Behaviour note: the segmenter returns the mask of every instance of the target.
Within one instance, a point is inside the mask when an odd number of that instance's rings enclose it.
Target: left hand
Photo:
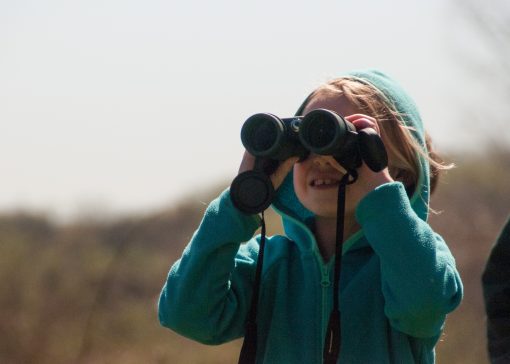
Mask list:
[[[395,181],[390,175],[387,167],[379,172],[374,172],[363,162],[361,167],[358,170],[358,180],[355,182],[359,196],[357,196],[360,200],[367,194],[379,186],[386,183]],[[354,114],[344,117],[344,119],[352,123],[356,127],[357,131],[367,128],[373,128],[380,136],[380,130],[376,119],[370,116],[363,114]]]

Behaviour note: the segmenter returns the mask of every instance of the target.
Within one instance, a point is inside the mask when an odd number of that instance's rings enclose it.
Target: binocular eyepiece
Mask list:
[[[254,170],[243,173],[236,177],[231,186],[231,197],[234,205],[242,211],[251,214],[260,212],[269,207],[274,195],[274,189],[269,177],[276,169],[280,162],[292,157],[298,157],[303,161],[310,152],[321,155],[332,155],[347,171],[352,171],[360,167],[363,161],[373,170],[377,172],[387,167],[387,154],[379,135],[372,129],[364,129],[357,132],[355,126],[334,112],[326,109],[314,109],[304,116],[299,116],[281,119],[270,113],[260,113],[253,115],[246,120],[241,131],[241,140],[247,151],[256,157]]]

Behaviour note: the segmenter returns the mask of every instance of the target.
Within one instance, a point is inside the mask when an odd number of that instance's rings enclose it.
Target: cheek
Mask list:
[[[297,196],[301,201],[304,196],[306,188],[306,168],[300,163],[294,165],[293,174],[293,179],[294,189]]]

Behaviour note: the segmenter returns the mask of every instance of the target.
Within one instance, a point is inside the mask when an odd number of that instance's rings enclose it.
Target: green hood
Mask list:
[[[385,97],[387,101],[401,116],[401,122],[405,125],[412,128],[414,137],[423,147],[424,155],[428,155],[425,144],[425,134],[421,118],[416,105],[409,95],[392,79],[380,71],[371,69],[355,71],[345,74],[344,77],[352,78],[362,83],[371,85],[380,91]],[[304,232],[302,227],[313,218],[313,213],[302,205],[295,194],[293,184],[293,173],[291,172],[278,190],[272,208],[282,216],[284,229],[291,239],[296,234],[311,234],[306,227]],[[420,153],[419,158],[421,169],[417,186],[413,195],[410,199],[412,208],[420,218],[426,221],[428,217],[429,191],[429,163]],[[344,243],[344,252],[364,234],[360,231]],[[303,250],[316,249],[312,246],[301,246]],[[301,114],[306,100],[299,109],[297,115]]]

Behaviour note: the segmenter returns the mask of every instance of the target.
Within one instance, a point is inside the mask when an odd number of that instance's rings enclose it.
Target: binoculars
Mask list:
[[[297,116],[289,118],[280,118],[270,113],[260,113],[250,116],[243,125],[241,132],[241,140],[247,151],[255,157],[255,165],[253,170],[239,174],[232,182],[230,190],[232,202],[237,208],[246,213],[252,214],[264,211],[271,203],[274,197],[274,188],[269,177],[276,169],[281,162],[291,157],[298,157],[302,160],[306,159],[310,152],[321,155],[330,155],[351,174],[365,162],[370,169],[376,172],[380,171],[387,166],[387,153],[380,136],[372,129],[363,129],[358,132],[353,124],[343,118],[335,112],[325,109],[315,109],[303,116]]]

